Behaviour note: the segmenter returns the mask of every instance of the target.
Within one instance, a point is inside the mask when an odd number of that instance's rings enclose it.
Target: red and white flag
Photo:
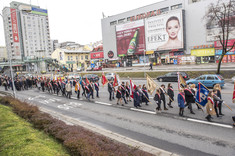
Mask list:
[[[135,88],[136,88],[131,79],[130,80],[130,97],[134,98],[134,96],[133,96]]]
[[[118,86],[118,80],[116,74],[114,76],[113,88],[114,87]]]
[[[102,75],[102,83],[101,81],[102,85],[106,85],[104,84],[108,83],[108,81],[105,75],[104,74],[103,72]]]
[[[235,82],[234,80],[234,85],[233,98],[233,103],[235,103]]]

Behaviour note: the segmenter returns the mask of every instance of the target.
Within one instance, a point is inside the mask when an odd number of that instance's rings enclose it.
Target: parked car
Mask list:
[[[210,74],[206,75],[202,75],[194,79],[191,79],[185,82],[188,84],[195,84],[197,87],[199,82],[200,82],[207,87],[214,87],[215,84],[220,84],[221,87],[223,87],[225,83],[224,80],[224,78],[220,75],[213,74]]]
[[[110,81],[114,80],[115,74],[116,73],[108,73],[104,76],[106,76],[107,80],[112,80]]]
[[[73,74],[70,74],[66,77],[69,79],[79,79],[80,77],[80,75],[76,73],[71,73]]]
[[[157,80],[160,82],[166,81],[167,82],[177,82],[178,80],[178,74],[177,73],[179,72],[171,72],[169,73],[168,73],[162,76],[157,77]],[[183,77],[185,80],[189,80],[189,77],[187,73],[185,72],[180,72],[180,73]]]
[[[93,69],[94,68],[88,67],[87,67],[86,71],[92,71]]]
[[[232,76],[232,81],[234,84],[235,79],[235,75],[233,78]]]
[[[98,75],[94,74],[87,74],[82,77],[82,78],[85,82],[86,78],[90,81],[94,82],[98,80],[99,80],[99,79]]]
[[[77,73],[78,72],[84,71],[84,67],[78,67],[77,69]]]
[[[93,71],[98,71],[102,70],[102,67],[101,66],[97,66],[93,68]]]

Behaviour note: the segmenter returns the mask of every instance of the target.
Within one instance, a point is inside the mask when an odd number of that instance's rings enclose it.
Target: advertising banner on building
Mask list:
[[[207,49],[197,49],[191,50],[191,55],[194,56],[214,56],[215,54],[215,49],[213,48],[209,48]]]
[[[19,42],[18,26],[17,21],[16,10],[11,8],[11,16],[12,28],[13,38],[14,42]]]
[[[104,53],[102,52],[93,52],[90,54],[91,56],[90,55],[91,59],[97,59],[104,58]]]
[[[228,40],[227,43],[227,47],[232,47],[235,41],[235,39],[231,39],[233,40]],[[214,43],[214,47],[217,48],[218,48],[222,47],[222,43],[221,45],[220,41],[215,41]],[[225,41],[225,43],[226,43],[226,42]]]
[[[164,50],[179,49],[184,48],[183,26],[183,22],[182,9],[178,11],[170,12],[166,14],[146,19],[145,22],[145,28],[146,46],[146,50],[158,50],[156,51]]]
[[[145,49],[145,36],[144,21],[142,20],[137,20],[139,21],[135,21],[116,26],[116,34],[117,48],[117,52],[118,56],[134,55],[139,54],[143,54]]]

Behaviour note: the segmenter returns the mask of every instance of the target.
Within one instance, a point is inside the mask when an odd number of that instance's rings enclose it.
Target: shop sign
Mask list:
[[[95,59],[104,58],[104,53],[102,52],[94,52],[89,55],[91,55],[91,59]]]
[[[146,54],[149,55],[153,54],[155,52],[153,51],[146,51]]]
[[[161,13],[161,11],[159,10],[153,10],[155,11],[150,11],[145,13],[139,14],[135,16],[132,16],[130,19],[130,21],[140,20],[141,19],[148,18],[154,16],[162,14]]]
[[[191,55],[194,56],[214,56],[215,54],[215,49],[213,48],[209,48],[207,49],[195,49],[191,50]]]
[[[108,53],[108,57],[111,58],[115,57],[114,56],[114,52],[113,51],[109,51]]]
[[[235,39],[231,39],[233,40],[227,40],[227,47],[232,47],[235,41]],[[215,41],[214,43],[214,47],[219,48],[217,47],[222,47],[222,43],[221,45],[220,41]]]
[[[176,52],[169,52],[170,57],[171,56],[175,56],[184,55],[184,52],[183,51],[180,51]]]
[[[226,53],[226,55],[234,55],[235,53],[235,49],[232,49],[232,50]],[[220,50],[216,50],[215,53],[215,55],[222,55],[222,51],[223,51],[221,48]]]
[[[66,64],[74,64],[76,62],[74,61],[66,61]]]

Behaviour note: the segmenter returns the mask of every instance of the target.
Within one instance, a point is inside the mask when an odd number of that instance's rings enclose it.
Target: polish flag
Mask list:
[[[130,94],[132,95],[130,95],[133,99],[134,97],[133,98],[134,91],[136,87],[133,83],[131,79],[130,80]]]
[[[86,84],[89,85],[89,81],[86,76]]]
[[[102,75],[102,83],[104,86],[107,82],[108,84],[108,81],[105,75],[104,74],[103,72]]]

